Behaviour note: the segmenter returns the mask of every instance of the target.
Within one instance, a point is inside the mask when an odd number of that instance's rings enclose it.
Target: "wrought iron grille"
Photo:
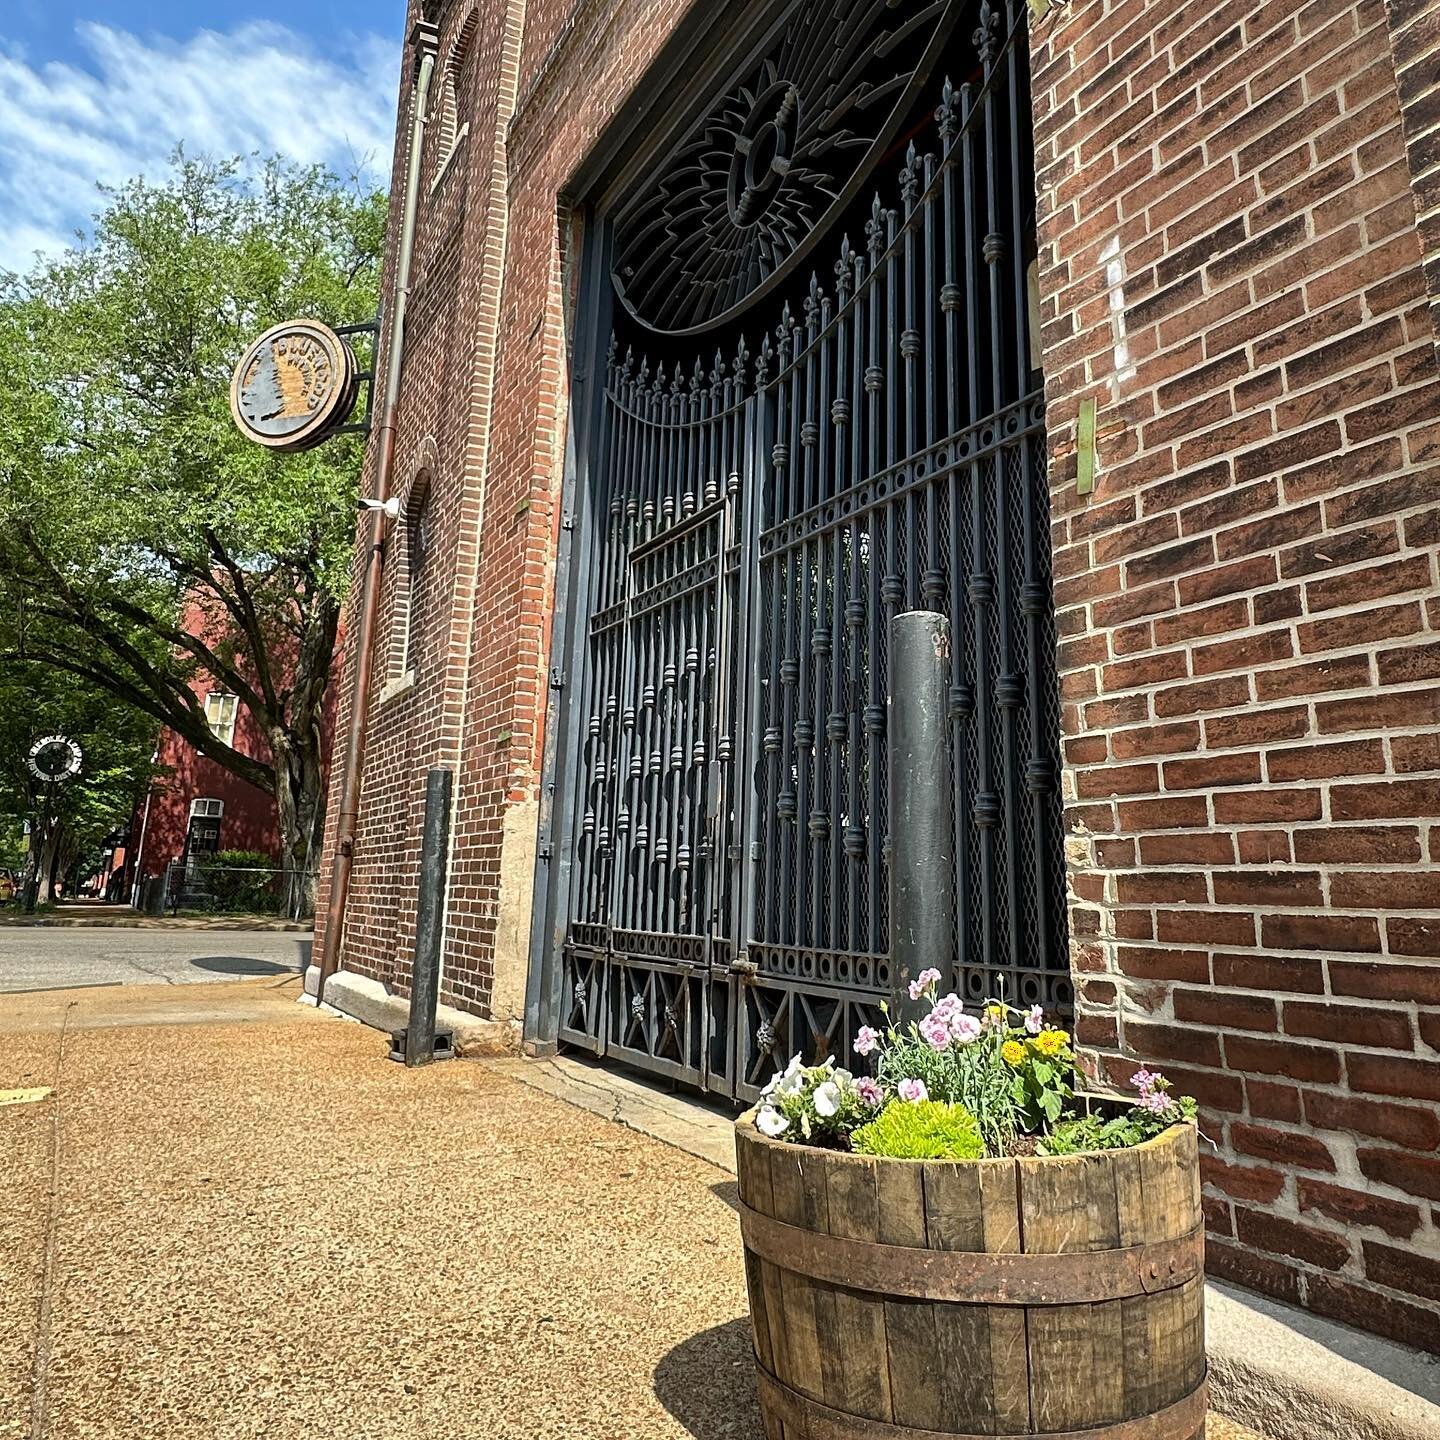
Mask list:
[[[1058,733],[1042,396],[1032,346],[1029,268],[1034,252],[1028,87],[1021,7],[985,3],[973,13],[965,80],[941,85],[933,117],[908,146],[893,186],[834,237],[830,273],[780,304],[764,337],[683,367],[671,357],[654,369],[612,342],[591,489],[581,686],[571,722],[581,726],[559,1032],[562,1040],[734,1096],[751,1097],[778,1055],[848,1054],[848,1041],[888,989],[886,630],[902,609],[939,609],[951,617],[957,937],[964,994],[1069,1009],[1057,755]]]

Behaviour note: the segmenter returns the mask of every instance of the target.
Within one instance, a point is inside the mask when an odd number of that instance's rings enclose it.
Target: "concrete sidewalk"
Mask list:
[[[22,995],[0,1038],[0,1089],[53,1086],[49,1099],[0,1107],[0,1147],[9,1169],[0,1204],[0,1440],[187,1439],[368,1440],[384,1437],[759,1440],[733,1182],[724,1169],[521,1082],[499,1062],[454,1061],[411,1072],[386,1060],[380,1034],[294,1003],[299,980]],[[1215,1439],[1246,1433],[1215,1421]]]

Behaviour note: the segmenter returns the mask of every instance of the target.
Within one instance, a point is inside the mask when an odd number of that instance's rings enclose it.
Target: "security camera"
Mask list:
[[[389,518],[393,520],[399,517],[400,505],[399,496],[393,496],[383,502],[375,499],[363,497],[358,499],[357,505],[358,511],[381,511]]]

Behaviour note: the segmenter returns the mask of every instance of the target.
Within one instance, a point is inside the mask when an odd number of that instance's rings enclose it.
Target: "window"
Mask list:
[[[193,876],[199,863],[219,852],[223,801],[217,798],[199,797],[191,801],[189,823],[187,828],[183,858],[187,873]]]
[[[206,719],[213,733],[226,745],[233,745],[236,720],[237,699],[235,695],[223,692],[214,692],[206,696],[205,709]]]
[[[471,97],[474,46],[472,42],[478,23],[478,11],[472,10],[464,22],[449,49],[440,82],[440,95],[435,124],[435,164],[431,188],[437,187],[449,169],[451,161],[468,133],[468,119],[462,120],[462,113],[468,115]]]
[[[407,510],[407,544],[408,614],[406,624],[406,653],[405,670],[414,669],[423,636],[426,605],[426,570],[432,543],[432,521],[428,478],[417,483]]]

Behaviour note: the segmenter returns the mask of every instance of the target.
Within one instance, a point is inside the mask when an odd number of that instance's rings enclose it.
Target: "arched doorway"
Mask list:
[[[964,994],[1069,1008],[1043,406],[1029,280],[1035,250],[1033,170],[1023,4],[796,0],[739,67],[732,64],[687,130],[592,227],[592,315],[608,359],[575,436],[584,453],[574,500],[574,562],[565,581],[571,646],[558,665],[557,752],[543,1027],[560,1042],[738,1098],[752,1096],[778,1057],[840,1055],[888,989],[886,626],[899,610],[929,607],[951,617],[958,966]]]

